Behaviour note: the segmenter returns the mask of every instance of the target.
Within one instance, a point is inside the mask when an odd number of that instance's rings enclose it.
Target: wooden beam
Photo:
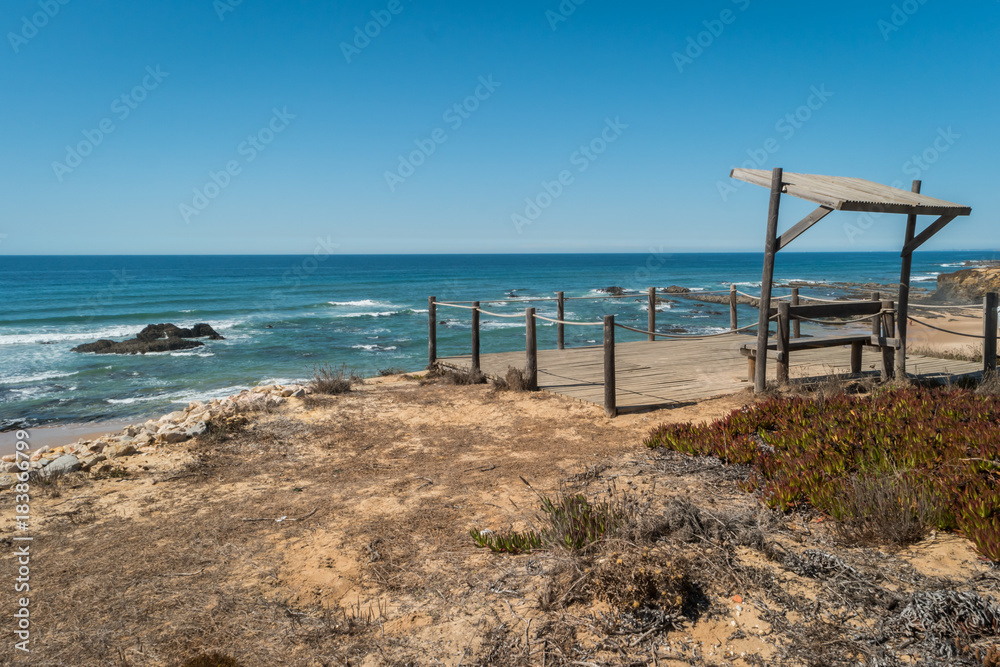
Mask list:
[[[954,214],[943,215],[925,229],[917,236],[904,246],[901,256],[905,256],[913,252],[958,216]]]
[[[780,385],[788,382],[789,374],[789,342],[790,320],[790,304],[782,300],[778,307],[777,336],[777,348],[778,356],[780,360],[777,365],[777,380]]]
[[[648,287],[648,307],[647,330],[651,332],[655,332],[656,320],[656,298],[655,287]],[[648,336],[648,341],[655,341],[655,334],[650,333]]]
[[[538,391],[538,368],[535,308],[527,307],[525,313],[526,335],[526,372],[529,391]]]
[[[906,378],[906,350],[908,301],[910,286],[912,259],[912,253],[902,253],[900,279],[897,304],[899,316],[897,320],[898,337],[901,343],[900,349],[895,359],[895,376],[902,381]],[[903,247],[909,245],[914,239],[917,216],[911,213],[907,218]],[[922,180],[913,180],[911,192],[919,195],[922,185]]]
[[[479,309],[481,305],[479,301],[474,301],[471,313],[471,367],[474,375],[478,374],[481,370],[480,357],[480,313]]]
[[[825,217],[835,209],[825,205],[819,207],[795,225],[788,230],[777,239],[777,250],[781,250],[796,238]]]
[[[557,349],[564,349],[565,336],[564,325],[562,322],[564,319],[565,296],[563,291],[559,291],[557,294],[557,314],[556,319],[560,321],[557,325]]]
[[[433,366],[437,359],[436,326],[436,296],[428,296],[428,354],[429,362],[428,367]]]
[[[799,317],[815,319],[833,317],[851,317],[878,314],[881,310],[881,303],[869,301],[854,301],[856,302],[833,303],[794,306],[789,309],[793,320]],[[776,308],[770,308],[768,313],[772,316],[778,312]]]
[[[604,320],[603,358],[604,374],[604,406],[606,416],[614,418],[617,414],[617,404],[615,358],[615,330],[614,315],[605,315]]]
[[[998,321],[997,309],[999,304],[997,292],[988,292],[984,297],[984,325],[983,360],[984,380],[987,374],[996,372]]]
[[[764,260],[758,321],[757,343],[758,357],[755,370],[754,387],[755,393],[763,393],[766,388],[766,350],[769,331],[769,315],[775,258],[777,250],[777,231],[782,185],[783,169],[778,167],[773,169],[771,179],[771,187],[764,255]]]

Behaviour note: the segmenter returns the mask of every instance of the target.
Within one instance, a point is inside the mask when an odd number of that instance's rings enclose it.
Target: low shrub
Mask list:
[[[493,378],[491,391],[495,393],[504,391],[521,392],[532,391],[535,389],[532,385],[525,371],[519,368],[510,366],[503,378]]]
[[[573,551],[584,549],[605,537],[616,534],[633,523],[626,508],[628,498],[612,499],[592,502],[581,494],[571,495],[560,494],[556,500],[541,495],[539,522],[544,526],[538,530],[495,532],[472,529],[470,533],[477,546],[496,552],[517,554],[557,546]]]
[[[343,394],[351,390],[352,385],[364,380],[356,372],[347,368],[345,363],[335,369],[328,364],[314,367],[314,375],[309,385],[313,392],[320,394],[333,395]]]
[[[955,388],[906,387],[876,392],[868,396],[837,396],[820,400],[798,397],[765,400],[708,425],[676,424],[662,425],[653,430],[644,443],[651,448],[663,447],[694,455],[715,456],[728,462],[751,465],[753,470],[745,488],[760,493],[768,505],[784,510],[808,504],[845,523],[862,527],[861,531],[905,541],[923,534],[916,526],[962,530],[986,558],[1000,561],[1000,398]]]

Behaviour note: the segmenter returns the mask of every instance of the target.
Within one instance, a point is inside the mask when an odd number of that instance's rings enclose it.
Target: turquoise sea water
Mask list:
[[[411,371],[426,366],[427,297],[434,294],[440,300],[502,299],[513,289],[519,297],[548,296],[561,289],[569,296],[585,296],[611,284],[636,291],[675,284],[703,290],[724,290],[733,282],[748,293],[759,289],[761,254],[650,254],[344,256],[196,256],[4,257],[0,263],[0,430],[23,424],[82,422],[159,415],[197,398],[224,396],[256,384],[307,379],[316,364],[346,364],[367,375],[392,366]],[[898,280],[899,258],[896,253],[781,253],[775,279],[813,281],[816,286],[802,294],[831,295],[833,282],[871,282],[891,284]],[[70,351],[73,346],[101,338],[128,339],[147,324],[163,322],[186,326],[207,321],[227,338],[193,350],[134,356],[79,354]],[[680,300],[658,315],[658,327],[708,333],[728,326],[727,307]],[[567,319],[593,320],[613,311],[622,323],[645,328],[645,299],[567,302]],[[952,271],[965,260],[996,259],[994,252],[941,252],[914,255],[914,284],[932,286],[937,273]],[[523,322],[482,316],[482,352],[523,349]],[[468,353],[468,310],[439,309],[439,355]],[[583,345],[595,342],[595,329],[567,326],[567,345]],[[554,326],[539,323],[539,346],[554,346]],[[553,302],[536,303],[540,314],[555,316]],[[518,303],[490,306],[509,313],[523,309]],[[755,315],[741,305],[741,321],[749,322]],[[642,336],[618,331],[622,341]]]

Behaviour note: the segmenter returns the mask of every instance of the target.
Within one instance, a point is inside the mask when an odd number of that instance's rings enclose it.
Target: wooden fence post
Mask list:
[[[557,292],[557,314],[556,319],[561,321],[557,323],[557,349],[564,349],[564,325],[562,322],[564,319],[565,307],[564,303],[565,299],[563,290],[562,291]]]
[[[471,337],[472,337],[471,343],[472,347],[471,354],[471,363],[473,375],[479,373],[481,369],[480,366],[480,301],[473,302],[471,329],[472,329]]]
[[[984,330],[983,353],[984,374],[994,372],[997,368],[997,350],[998,316],[997,310],[1000,297],[997,292],[989,292],[984,297]]]
[[[647,321],[648,323],[647,330],[651,332],[655,332],[656,320],[656,298],[655,287],[648,287],[648,306],[649,308]],[[655,341],[655,334],[650,333],[648,336],[648,341]]]
[[[428,347],[429,367],[435,364],[437,357],[436,328],[436,297],[431,295],[428,299],[428,320],[429,324],[428,337]]]
[[[525,310],[526,338],[526,373],[530,391],[536,391],[538,387],[537,344],[536,329],[535,308],[530,307]]]
[[[887,345],[882,347],[882,376],[883,380],[888,380],[893,378],[895,374],[895,349]],[[883,327],[883,333],[884,337],[887,341],[894,336],[895,331],[894,320],[894,314],[891,312],[884,312],[881,317],[876,319],[881,319]],[[882,311],[892,311],[895,306],[894,301],[881,301]]]
[[[878,315],[872,318],[872,336],[882,336],[881,330],[882,320],[881,316]],[[871,292],[871,301],[881,301],[880,292]]]
[[[789,343],[790,321],[790,304],[785,301],[778,303],[777,342],[777,347],[778,359],[776,368],[777,380],[779,384],[787,382],[789,377]]]
[[[791,336],[796,339],[800,338],[800,321],[796,319],[792,321],[792,327]],[[800,305],[799,296],[799,287],[793,287],[791,291],[791,305],[796,306]]]
[[[738,328],[737,305],[737,291],[735,285],[731,283],[729,300],[730,312],[730,328],[734,331]]]
[[[616,395],[615,350],[615,332],[614,315],[605,315],[604,320],[604,339],[603,343],[604,359],[604,404],[606,417],[615,417],[617,413]]]
[[[771,304],[772,286],[774,274],[775,257],[777,250],[777,230],[782,189],[783,169],[779,167],[772,169],[771,187],[765,246],[760,300],[759,305],[754,387],[754,393],[759,394],[766,390],[766,376],[767,350],[770,322],[769,311]]]

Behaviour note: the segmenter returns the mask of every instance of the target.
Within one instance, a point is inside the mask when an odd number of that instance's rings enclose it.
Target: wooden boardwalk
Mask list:
[[[715,396],[735,393],[753,385],[747,382],[747,359],[740,354],[740,345],[756,339],[746,335],[730,335],[707,339],[647,341],[619,343],[616,347],[617,402],[620,411],[673,407]],[[600,345],[559,350],[538,350],[538,381],[540,389],[603,405],[603,350]],[[833,374],[850,374],[850,346],[794,352],[791,356],[791,379],[819,378]],[[981,372],[981,365],[977,363],[907,355],[907,373],[925,378],[950,379]],[[489,375],[503,376],[509,366],[525,368],[525,352],[482,354],[481,369]],[[879,373],[881,366],[881,353],[865,349],[862,359],[862,373]],[[442,364],[463,368],[470,367],[470,356],[440,357]],[[775,364],[770,362],[767,369],[771,381],[775,378]]]

